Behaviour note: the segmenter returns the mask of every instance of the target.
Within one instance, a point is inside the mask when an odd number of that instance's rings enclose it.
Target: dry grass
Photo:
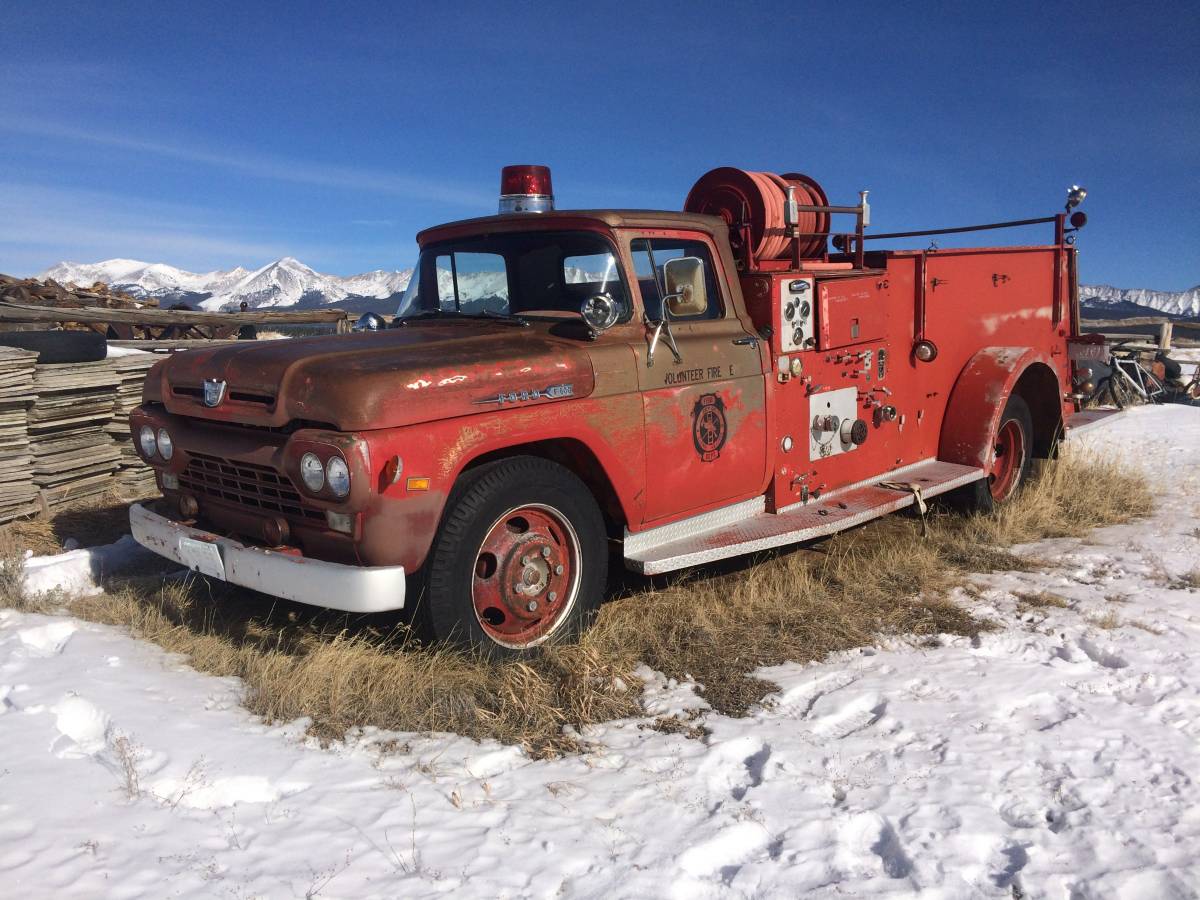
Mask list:
[[[1169,586],[1175,589],[1185,590],[1189,589],[1194,590],[1200,590],[1200,566],[1171,579]]]
[[[1060,595],[1045,591],[1034,593],[1016,593],[1018,612],[1024,612],[1035,609],[1056,608],[1068,608],[1069,602]]]
[[[1115,612],[1109,611],[1102,615],[1095,617],[1091,617],[1087,621],[1094,626],[1104,630],[1113,630],[1120,627],[1123,624],[1120,618]]]
[[[113,542],[129,531],[128,509],[131,501],[119,499],[109,494],[84,499],[52,509],[49,515],[39,515],[15,520],[0,527],[0,535],[20,548],[32,550],[35,555],[48,555],[62,552],[66,541],[72,538],[82,547],[97,546]]]
[[[811,549],[780,553],[668,579],[627,583],[603,608],[595,625],[577,645],[552,646],[521,663],[494,663],[442,648],[418,648],[397,619],[354,617],[293,605],[204,580],[165,584],[154,578],[131,579],[101,595],[73,600],[72,614],[127,628],[136,635],[187,656],[197,670],[244,679],[247,708],[273,722],[310,716],[314,734],[333,740],[362,725],[402,731],[445,731],[521,744],[534,754],[553,754],[578,748],[577,727],[642,713],[635,667],[643,662],[669,676],[699,682],[706,700],[723,713],[740,714],[774,687],[751,674],[762,665],[818,659],[834,651],[870,644],[885,635],[975,634],[988,626],[948,597],[970,572],[1031,567],[1003,547],[1046,537],[1084,534],[1091,527],[1126,521],[1151,509],[1150,493],[1141,478],[1106,463],[1069,456],[1048,466],[1039,479],[1002,513],[966,518],[944,512],[930,515],[928,538],[921,539],[917,519],[900,514],[830,539]],[[18,593],[7,593],[7,605],[43,608]],[[689,733],[688,725],[663,722],[663,729]]]

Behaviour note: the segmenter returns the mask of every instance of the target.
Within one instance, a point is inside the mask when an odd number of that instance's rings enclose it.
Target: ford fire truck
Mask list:
[[[1076,207],[1085,191],[1072,188],[1065,212],[1042,218],[929,232],[870,234],[867,191],[854,206],[831,206],[819,184],[808,176],[715,168],[696,181],[681,211],[555,210],[548,168],[516,165],[503,171],[499,214],[441,225],[419,233],[420,256],[393,322],[374,331],[192,350],[156,364],[130,422],[138,452],[155,471],[162,499],[130,508],[132,532],[141,544],[202,574],[293,601],[363,614],[413,607],[432,637],[506,656],[578,633],[599,610],[612,553],[637,573],[656,574],[816,539],[952,491],[965,506],[983,510],[1009,500],[1066,429],[1083,423],[1072,378],[1079,332],[1074,234],[1086,220]],[[1052,244],[963,249],[873,250],[869,240],[1028,225],[1053,227]]]

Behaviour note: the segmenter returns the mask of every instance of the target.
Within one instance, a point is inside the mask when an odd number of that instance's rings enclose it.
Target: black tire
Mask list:
[[[1014,484],[1004,497],[996,498],[993,494],[993,475],[978,480],[952,493],[951,498],[956,508],[965,513],[985,513],[1010,502],[1017,496],[1028,480],[1032,465],[1033,430],[1031,413],[1027,404],[1019,394],[1011,394],[997,426],[997,437],[1004,433],[1010,422],[1022,432],[1023,452],[1015,473]]]
[[[1107,379],[1107,392],[1114,406],[1118,409],[1124,409],[1126,402],[1126,395],[1127,388],[1121,383],[1120,378],[1115,375]]]
[[[107,342],[103,335],[89,331],[26,331],[0,333],[0,346],[14,347],[38,352],[37,363],[46,364],[102,361],[107,355]]]
[[[468,471],[453,490],[419,580],[422,588],[414,622],[427,638],[501,658],[522,656],[544,642],[575,639],[597,614],[605,589],[608,566],[608,543],[604,519],[590,491],[582,481],[566,468],[541,458],[521,456],[505,459]],[[558,599],[550,591],[552,579],[540,584],[541,593],[530,597],[541,602],[549,630],[527,641],[516,638],[506,642],[497,630],[519,624],[509,605],[493,604],[483,613],[476,611],[476,588],[484,596],[495,577],[502,595],[517,602],[503,574],[513,572],[519,555],[522,574],[531,571],[522,548],[536,544],[531,528],[525,535],[510,526],[527,509],[561,521],[565,530],[573,532],[574,547],[562,553],[574,560],[567,569],[570,588]],[[504,554],[487,554],[484,542],[501,532],[501,525],[511,535],[512,551]],[[551,612],[551,601],[562,600],[563,606]],[[532,553],[532,562],[540,565],[540,553]]]

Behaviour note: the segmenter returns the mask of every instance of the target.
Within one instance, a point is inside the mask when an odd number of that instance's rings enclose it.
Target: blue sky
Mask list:
[[[833,203],[851,203],[860,188],[871,188],[876,231],[945,226],[1051,214],[1073,181],[1087,186],[1090,224],[1081,236],[1083,280],[1177,291],[1200,283],[1200,22],[1193,3],[755,3],[747,13],[728,3],[581,4],[297,2],[10,2],[1,13],[7,51],[0,61],[0,271],[25,275],[64,259],[89,262],[120,255],[199,270],[256,265],[290,254],[323,271],[345,274],[412,263],[415,231],[432,223],[494,212],[500,166],[525,162],[551,165],[560,207],[618,206],[678,208],[695,178],[716,165],[808,173],[823,183]]]

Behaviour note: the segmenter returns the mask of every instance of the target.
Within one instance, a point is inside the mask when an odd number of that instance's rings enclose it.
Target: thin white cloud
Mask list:
[[[456,185],[358,167],[342,166],[251,154],[235,154],[87,129],[47,121],[25,120],[6,122],[5,127],[8,131],[124,150],[137,154],[148,154],[222,169],[258,178],[340,189],[392,195],[438,203],[477,208],[493,201],[493,196]]]
[[[327,248],[266,239],[252,228],[231,226],[227,218],[207,209],[96,191],[54,188],[33,184],[0,182],[0,272],[17,275],[32,275],[65,258],[86,261],[116,257],[132,257],[166,262],[199,270],[268,261],[286,255],[315,257],[327,253]]]

